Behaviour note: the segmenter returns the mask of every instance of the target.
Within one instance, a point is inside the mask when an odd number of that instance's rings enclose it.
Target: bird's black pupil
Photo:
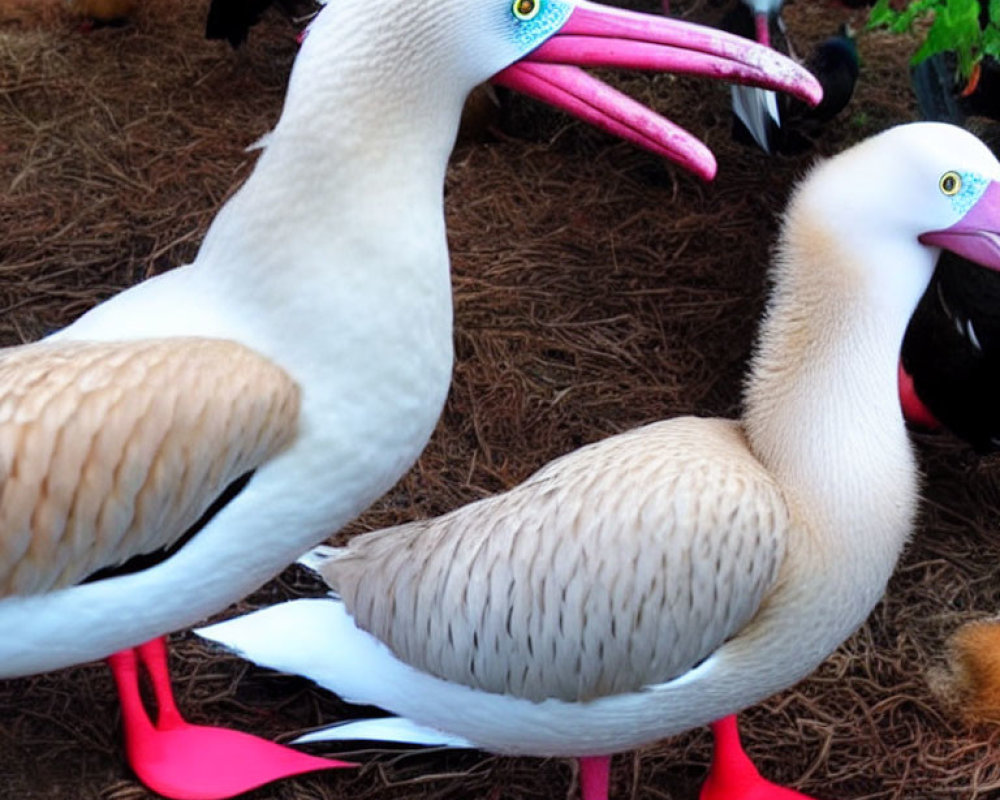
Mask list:
[[[944,187],[947,192],[953,191],[955,184],[955,179],[950,176],[945,178]]]

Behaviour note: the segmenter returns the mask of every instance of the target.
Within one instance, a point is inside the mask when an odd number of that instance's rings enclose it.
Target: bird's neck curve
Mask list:
[[[912,527],[918,499],[918,472],[901,413],[897,385],[897,360],[908,320],[932,274],[934,254],[917,243],[899,242],[889,235],[861,251],[850,250],[845,237],[835,236],[823,217],[792,202],[777,256],[774,286],[744,395],[744,422],[751,449],[782,485],[815,542],[834,563],[844,558],[866,574],[870,597],[858,601],[870,607],[881,594]]]
[[[264,138],[261,154],[253,173],[217,216],[207,234],[196,262],[206,268],[232,272],[239,281],[267,280],[277,268],[289,279],[306,278],[293,272],[301,265],[313,271],[318,252],[335,268],[381,260],[405,268],[408,254],[418,255],[433,242],[439,261],[444,244],[443,185],[448,159],[455,139],[465,93],[446,72],[435,84],[426,80],[421,70],[434,68],[421,62],[419,71],[399,58],[374,58],[367,36],[339,31],[327,8],[314,23],[295,62],[282,114],[274,130]]]

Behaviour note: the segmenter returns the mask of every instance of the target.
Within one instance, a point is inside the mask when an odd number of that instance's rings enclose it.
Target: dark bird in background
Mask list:
[[[274,5],[290,17],[306,13],[305,8],[315,11],[315,4],[298,0],[212,0],[209,8],[205,34],[207,39],[226,39],[233,48],[239,48],[247,39],[250,28],[259,23],[267,9]]]
[[[982,455],[1000,450],[1000,275],[981,276],[978,265],[943,250],[931,281],[911,319],[903,342],[900,364],[900,394],[906,418],[924,427],[944,426]],[[1000,718],[1000,618],[973,619],[959,627],[945,645],[946,665],[939,690],[969,723],[996,723]],[[962,124],[979,125],[971,116],[1000,121],[1000,68],[993,59],[985,59],[963,92],[956,83],[956,57],[948,52],[936,54],[914,67],[910,78],[923,118]],[[992,123],[993,132],[982,137],[996,150],[996,124]],[[980,25],[988,20],[988,5],[980,2]]]
[[[788,120],[799,119],[822,123],[828,122],[846,107],[853,95],[859,72],[859,58],[854,32],[848,24],[844,23],[840,27],[837,34],[820,43],[804,64],[819,79],[824,91],[824,97],[816,107],[811,108],[801,103],[789,105]]]
[[[932,279],[909,324],[901,352],[900,375],[901,398],[907,419],[921,427],[945,427],[981,454],[1000,450],[1000,275],[985,275],[975,263],[943,250]],[[910,78],[922,116],[927,119],[986,128],[977,132],[995,151],[998,139],[994,123],[968,120],[969,116],[1000,120],[1000,104],[996,99],[1000,90],[1000,69],[994,61],[984,62],[974,83],[962,94],[956,84],[956,57],[947,52],[932,56],[914,67]],[[981,3],[980,24],[988,22],[988,5]]]
[[[980,453],[987,453],[1000,449],[1000,274],[987,274],[979,265],[947,251],[942,251],[934,275],[909,324],[901,350],[901,392],[908,419],[924,414],[923,426],[931,426],[937,421]]]
[[[934,55],[914,67],[911,76],[911,81],[921,114],[924,119],[948,122],[961,125],[972,115],[1000,121],[1000,66],[995,62],[983,62],[976,73],[976,79],[963,90],[955,85],[956,65],[954,54],[946,52]]]
[[[805,61],[805,65],[819,81],[824,91],[823,101],[814,108],[800,102],[790,102],[774,93],[748,87],[732,86],[734,118],[734,138],[746,144],[756,144],[767,153],[795,154],[809,149],[825,124],[844,109],[853,95],[859,72],[859,59],[853,30],[845,23],[837,34],[822,42]],[[721,25],[723,29],[773,46],[795,57],[794,51],[789,42],[780,12],[782,3],[775,0],[741,0],[723,18]]]
[[[962,125],[968,116],[978,116],[1000,121],[1000,65],[995,59],[986,57],[977,64],[965,88],[956,82],[957,60],[953,52],[945,51],[934,55],[914,66],[911,75],[911,82],[922,117],[928,120],[942,121]],[[979,25],[984,29],[989,23],[989,4],[980,0]]]
[[[757,91],[734,84],[731,88],[732,105],[734,116],[734,138],[748,144],[755,143],[767,152],[772,153],[771,144],[780,127],[781,121],[775,93],[767,91]],[[779,14],[783,0],[739,0],[723,18],[720,24],[722,29],[773,47],[778,42],[778,49],[788,53],[787,41],[784,37],[784,26]],[[772,38],[772,29],[779,35]]]

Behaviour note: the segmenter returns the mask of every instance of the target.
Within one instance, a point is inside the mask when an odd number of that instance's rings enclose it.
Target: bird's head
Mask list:
[[[581,71],[579,66],[618,67],[699,75],[786,91],[814,104],[822,97],[819,85],[808,72],[774,51],[724,32],[671,19],[601,6],[582,0],[439,0],[431,5],[412,0],[371,0],[361,5],[343,0],[332,0],[312,23],[299,60],[310,64],[309,73],[336,80],[348,90],[343,100],[355,107],[369,94],[371,104],[384,108],[409,103],[425,112],[429,103],[457,127],[460,105],[474,85],[489,80],[540,99],[711,179],[715,172],[715,158],[701,142],[654,112]],[[300,62],[295,71],[306,71]]]
[[[936,208],[927,210],[928,216],[937,215],[933,222],[929,219],[917,240],[936,253],[951,253],[970,268],[976,265],[1000,272],[1000,165],[986,146],[964,131],[943,126],[932,130],[945,146],[954,139],[949,153],[939,154],[933,163],[938,175],[937,192],[934,196]],[[901,357],[899,365],[899,393],[904,416],[908,422],[920,428],[935,429],[941,426],[933,410],[926,405]],[[925,391],[936,398],[949,390],[945,387],[926,385],[927,375],[920,375]],[[959,329],[959,333],[967,336],[967,329]],[[938,355],[947,358],[947,352]]]
[[[991,269],[1000,270],[1000,162],[977,137],[957,126],[942,123],[922,122],[902,125],[884,131],[818,166],[813,176],[802,184],[801,195],[791,206],[800,205],[838,239],[872,264],[872,273],[906,268],[916,261],[926,267],[918,278],[925,284],[942,247]],[[905,248],[912,257],[897,265],[890,255]]]
[[[949,124],[923,122],[898,126],[881,133],[818,167],[814,179],[803,183],[803,196],[791,205],[822,224],[837,248],[845,252],[858,269],[848,274],[862,277],[882,309],[907,321],[926,288],[942,251],[949,251],[988,270],[1000,271],[1000,162],[978,138],[963,129]],[[922,427],[937,427],[937,422],[916,393],[910,376],[900,365],[898,383],[902,409],[907,420]]]

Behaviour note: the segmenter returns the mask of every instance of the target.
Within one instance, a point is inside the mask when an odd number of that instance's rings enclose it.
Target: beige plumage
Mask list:
[[[341,556],[326,563],[321,572],[340,595],[357,624],[387,644],[400,659],[435,676],[478,689],[539,701],[552,697],[571,702],[636,690],[675,678],[711,654],[754,616],[781,565],[791,522],[781,490],[749,452],[740,427],[732,421],[686,418],[656,423],[582,449],[553,462],[516,488],[435,520],[418,522],[354,539]]]
[[[298,387],[279,367],[238,343],[221,340],[179,338],[120,343],[44,342],[0,351],[0,597],[33,595],[73,585],[96,570],[121,563],[136,555],[168,547],[196,520],[229,483],[277,453],[294,438],[299,405]]]

